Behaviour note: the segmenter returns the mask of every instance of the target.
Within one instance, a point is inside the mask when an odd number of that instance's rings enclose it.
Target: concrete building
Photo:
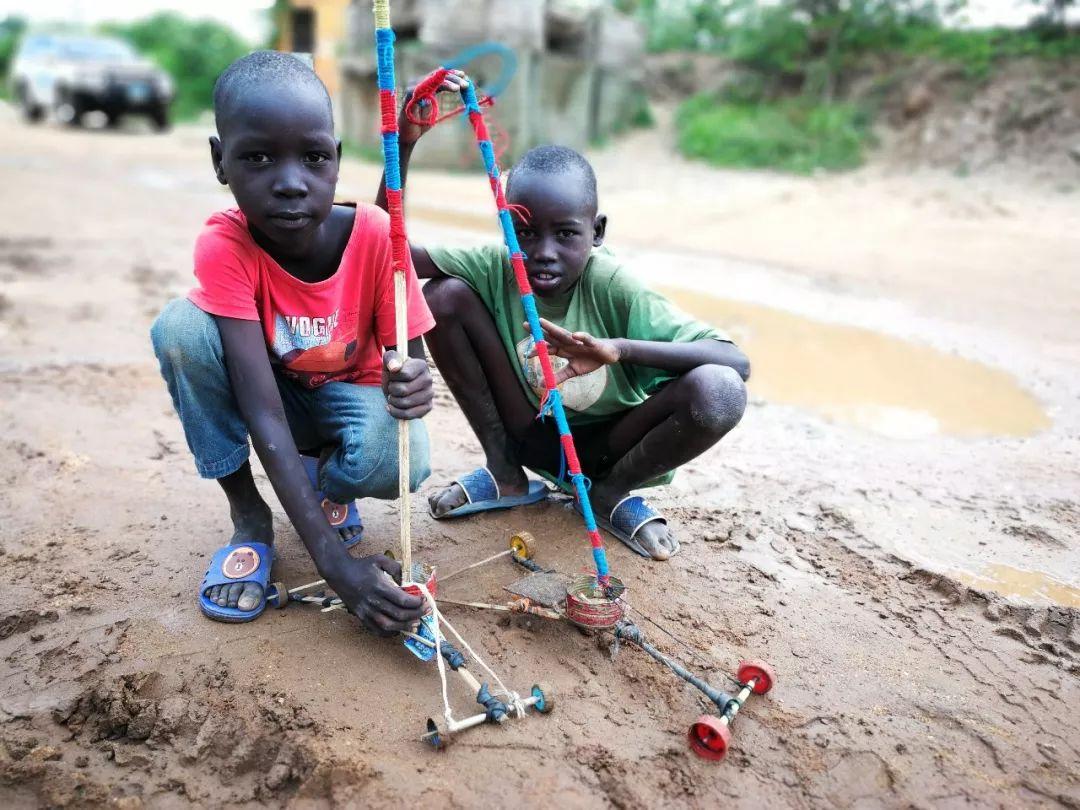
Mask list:
[[[644,32],[636,21],[616,12],[605,0],[393,0],[392,12],[397,41],[396,67],[400,93],[406,81],[425,75],[439,65],[473,54],[462,67],[484,88],[498,90],[497,103],[487,114],[504,165],[535,144],[553,142],[579,148],[608,137],[631,125],[644,106],[643,79]],[[380,146],[374,50],[374,26],[370,0],[290,0],[288,26],[282,25],[282,49],[313,51],[316,70],[334,94],[340,135],[373,156]],[[425,138],[424,148],[417,155],[417,164],[449,167],[473,165],[478,160],[469,127],[459,121],[446,122]]]

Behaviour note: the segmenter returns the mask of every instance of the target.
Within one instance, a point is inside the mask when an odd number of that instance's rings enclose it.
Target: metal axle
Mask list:
[[[698,689],[716,705],[728,722],[732,720],[749,694],[745,687],[738,698],[734,698],[726,693],[713,687],[658,650],[646,641],[640,629],[628,619],[616,624],[615,631],[616,639],[623,639],[635,644],[656,660],[669,668],[678,676]],[[734,707],[729,716],[728,711],[734,703]]]

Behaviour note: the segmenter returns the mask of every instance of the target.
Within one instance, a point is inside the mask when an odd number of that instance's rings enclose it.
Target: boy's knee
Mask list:
[[[327,497],[339,503],[366,497],[385,499],[397,498],[399,492],[397,435],[396,420],[392,420],[390,428],[379,433],[377,437],[367,437],[344,448],[324,470]],[[430,474],[430,451],[426,426],[421,422],[415,421],[410,424],[410,491],[415,493]]]
[[[455,278],[441,278],[428,281],[423,288],[425,299],[437,323],[442,323],[460,318],[463,309],[479,300],[476,294],[465,282]]]
[[[162,365],[183,366],[221,355],[220,335],[214,318],[186,299],[174,299],[167,304],[151,327],[150,334],[155,353]]]
[[[687,407],[690,418],[697,428],[721,436],[733,428],[741,419],[745,411],[747,400],[747,389],[738,372],[727,366],[709,364],[695,368],[683,375],[682,380],[686,387]]]

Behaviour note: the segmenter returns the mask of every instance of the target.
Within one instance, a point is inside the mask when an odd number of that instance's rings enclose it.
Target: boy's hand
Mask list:
[[[412,122],[406,113],[406,108],[412,97],[415,86],[418,82],[414,80],[408,84],[398,122],[399,134],[399,141],[404,144],[414,143],[425,133],[431,129],[431,125],[419,125]],[[440,87],[438,92],[452,92],[459,94],[468,83],[462,71],[454,70],[448,73]],[[426,118],[428,114],[428,101],[419,101],[414,112],[414,117],[422,119]]]
[[[408,358],[403,362],[397,351],[391,350],[385,353],[383,359],[382,388],[387,401],[387,409],[397,419],[416,419],[424,416],[432,409],[433,393],[432,379],[426,361],[419,358]]]
[[[348,609],[358,617],[368,630],[380,635],[387,636],[412,629],[426,611],[423,598],[406,593],[395,582],[400,579],[401,567],[399,563],[383,555],[372,555],[357,560],[350,558],[347,564],[327,578],[327,582],[342,600]]]
[[[584,332],[571,332],[545,319],[539,319],[547,341],[553,354],[568,359],[569,363],[555,375],[556,386],[574,377],[590,373],[603,366],[620,362],[621,356],[616,340],[596,338]],[[536,356],[535,347],[529,356]]]

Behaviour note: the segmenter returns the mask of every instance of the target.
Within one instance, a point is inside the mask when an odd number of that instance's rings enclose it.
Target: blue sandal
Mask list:
[[[248,622],[258,617],[265,609],[267,602],[267,591],[274,554],[273,547],[257,542],[224,546],[214,554],[199,590],[199,605],[205,616],[218,621],[234,623]],[[254,609],[247,611],[218,605],[210,600],[207,594],[212,586],[242,583],[255,582],[261,585],[263,590],[262,602]]]
[[[536,503],[545,499],[550,492],[542,481],[530,480],[528,493],[517,496],[500,496],[499,488],[492,473],[485,466],[455,480],[451,484],[458,484],[466,494],[467,502],[440,516],[436,516],[429,506],[429,512],[434,519],[442,519],[460,517],[481,512],[505,509]]]
[[[346,505],[336,503],[327,498],[319,488],[318,481],[318,468],[319,460],[314,457],[302,455],[301,457],[310,482],[331,527],[337,530],[359,526],[360,532],[348,540],[343,539],[343,546],[347,549],[352,548],[363,540],[363,523],[355,500]]]
[[[608,520],[596,515],[597,524],[621,541],[629,548],[643,557],[652,558],[635,538],[639,530],[647,524],[658,521],[666,525],[667,520],[648,505],[642,497],[630,495],[624,498],[615,505]]]

